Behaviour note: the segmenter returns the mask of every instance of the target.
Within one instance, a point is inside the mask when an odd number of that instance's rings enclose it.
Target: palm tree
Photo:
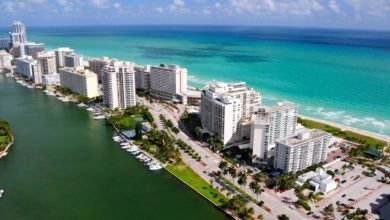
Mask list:
[[[280,220],[289,220],[289,217],[284,214],[280,215],[279,215],[276,217]]]
[[[323,209],[323,210],[325,214],[325,216],[331,217],[329,216],[334,216],[334,208],[332,203],[330,204]]]
[[[234,166],[230,166],[228,169],[228,172],[230,176],[234,179],[237,177],[237,172],[235,167]]]
[[[254,213],[254,210],[251,206],[250,208],[242,207],[239,212],[238,214],[241,219],[250,219],[251,217]]]
[[[227,168],[228,164],[226,161],[222,160],[222,162],[221,160],[218,166],[220,170],[221,168],[221,171],[223,171]]]
[[[247,183],[247,173],[243,171],[238,174],[239,178],[238,180],[238,184],[245,187]]]
[[[256,195],[258,199],[258,197],[260,191],[260,187],[258,183],[259,182],[253,181],[251,182],[250,182],[249,187]]]

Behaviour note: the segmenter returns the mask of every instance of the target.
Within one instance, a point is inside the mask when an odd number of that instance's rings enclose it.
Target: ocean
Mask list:
[[[203,87],[209,80],[228,81],[244,81],[263,95],[263,104],[270,105],[283,100],[295,102],[300,106],[299,113],[303,115],[330,121],[390,136],[390,32],[380,31],[337,30],[325,29],[235,26],[85,26],[81,27],[28,27],[28,40],[46,43],[46,48],[70,47],[87,57],[97,57],[106,56],[133,61],[139,64],[150,64],[171,63],[178,64],[188,69],[190,86]],[[9,29],[1,27],[0,34],[5,36]]]

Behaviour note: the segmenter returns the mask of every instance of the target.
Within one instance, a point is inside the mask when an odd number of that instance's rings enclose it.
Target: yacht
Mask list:
[[[0,189],[0,197],[1,199],[5,191],[2,189]]]
[[[87,107],[87,105],[83,103],[79,103],[77,106],[81,108],[83,108]]]
[[[105,116],[103,115],[97,115],[92,118],[98,120],[105,119]]]
[[[149,166],[149,170],[157,170],[162,169],[162,166],[157,164],[158,165],[153,165]]]

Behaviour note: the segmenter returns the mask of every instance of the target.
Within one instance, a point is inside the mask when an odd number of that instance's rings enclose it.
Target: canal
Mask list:
[[[189,219],[227,219],[225,215],[164,170],[152,172],[112,141],[113,129],[103,121],[96,121],[92,119],[87,111],[78,108],[73,104],[60,102],[56,98],[47,96],[40,90],[29,89],[21,86],[12,79],[0,74],[0,118],[9,121],[16,141],[6,158],[0,159],[0,187],[6,191],[0,202],[0,220],[37,219]]]

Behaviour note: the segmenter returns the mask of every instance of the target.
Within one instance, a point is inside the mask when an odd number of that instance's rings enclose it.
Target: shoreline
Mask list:
[[[4,150],[0,152],[0,159],[2,159],[2,158],[7,156],[8,155],[8,151],[10,147],[14,144],[14,138],[12,134],[11,135],[11,141],[8,145]]]
[[[390,143],[390,137],[385,135],[380,134],[373,132],[352,127],[342,124],[334,122],[328,121],[322,119],[314,118],[307,116],[301,115],[299,115],[297,116],[303,119],[309,120],[327,125],[328,125],[339,128],[344,131],[349,131],[362,135],[376,139],[389,143]]]

